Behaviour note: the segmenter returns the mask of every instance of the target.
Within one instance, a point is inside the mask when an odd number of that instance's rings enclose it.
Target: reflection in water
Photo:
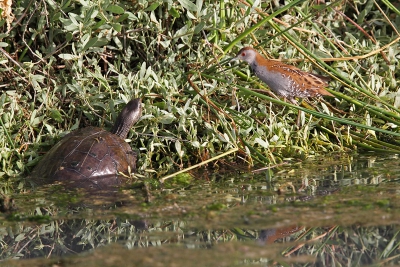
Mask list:
[[[76,195],[73,205],[59,205],[56,201],[27,194],[15,196],[16,209],[9,209],[7,213],[0,214],[0,260],[71,255],[104,247],[101,254],[112,258],[116,253],[111,244],[120,244],[132,250],[118,250],[118,255],[141,266],[146,266],[145,262],[157,263],[170,261],[177,266],[191,266],[182,260],[190,257],[192,266],[235,266],[245,263],[260,264],[289,261],[294,266],[298,256],[300,266],[304,261],[323,266],[342,265],[351,266],[387,262],[399,264],[398,249],[400,245],[399,225],[400,219],[400,196],[398,182],[399,164],[392,159],[386,160],[374,157],[374,161],[364,160],[359,164],[352,162],[329,165],[327,157],[308,167],[304,164],[286,166],[267,181],[264,174],[256,175],[242,172],[226,174],[223,178],[219,172],[216,178],[210,177],[211,182],[201,180],[188,186],[170,185],[169,192],[156,188],[152,190],[154,202],[146,204],[144,194],[130,191],[127,195],[127,204],[116,207],[105,206],[89,199],[85,201],[93,204],[80,209],[81,200]],[[86,266],[84,261],[98,255],[94,252],[80,257],[82,264],[73,266]],[[214,264],[204,264],[206,255],[215,255]],[[284,192],[281,187],[291,182],[294,188]],[[71,197],[57,192],[53,196]],[[301,256],[313,256],[306,259]]]
[[[241,229],[249,239],[240,238],[230,229],[198,230],[191,228],[189,223],[180,221],[160,222],[135,222],[140,227],[146,224],[147,229],[140,230],[127,220],[116,219],[112,220],[61,220],[35,226],[26,226],[23,231],[18,233],[16,228],[0,228],[1,238],[3,248],[1,252],[2,259],[44,257],[76,254],[115,243],[121,244],[130,249],[136,249],[134,262],[139,263],[145,261],[148,256],[145,249],[153,247],[163,247],[167,254],[160,254],[152,260],[163,262],[166,257],[171,258],[175,257],[174,262],[178,267],[181,259],[176,253],[184,253],[181,248],[186,248],[188,253],[193,255],[193,260],[201,263],[204,253],[199,251],[204,249],[219,250],[222,254],[217,258],[231,266],[236,266],[238,258],[245,262],[263,259],[261,262],[277,260],[284,262],[281,255],[290,256],[292,263],[296,256],[313,255],[312,262],[316,261],[329,267],[333,261],[344,266],[346,262],[359,263],[351,266],[363,264],[371,264],[380,260],[392,258],[392,262],[398,262],[397,249],[400,244],[399,226],[365,227],[333,227],[329,228],[319,227],[309,228],[306,232],[302,226],[294,226],[271,229],[260,230],[257,238],[257,231]],[[224,245],[230,243],[243,252],[239,257],[233,249]],[[282,238],[286,239],[284,244],[274,242]],[[131,255],[133,251],[125,250],[126,256]],[[297,236],[296,243],[291,243],[294,239],[293,235]],[[283,248],[285,253],[280,253]],[[192,266],[202,266],[196,264]],[[281,246],[285,245],[286,249]]]
[[[304,229],[304,227],[302,226],[291,226],[287,227],[277,228],[273,228],[262,230],[260,231],[259,236],[259,241],[260,241],[266,244],[270,244],[274,242],[279,239],[287,237]]]

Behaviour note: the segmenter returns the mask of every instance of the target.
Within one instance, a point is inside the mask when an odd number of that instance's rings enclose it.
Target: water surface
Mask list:
[[[122,192],[117,203],[104,202],[102,198],[94,198],[75,196],[59,188],[45,188],[17,196],[12,196],[14,209],[0,214],[0,256],[6,266],[50,265],[75,266],[176,266],[277,266],[289,264],[299,266],[310,264],[331,266],[336,265],[359,266],[384,263],[399,264],[398,248],[400,244],[399,233],[400,212],[399,187],[400,169],[397,155],[344,155],[330,155],[301,162],[288,159],[287,164],[261,171],[250,170],[232,164],[217,169],[197,170],[190,179],[171,179],[163,187],[155,186],[147,181],[147,191],[141,182]]]

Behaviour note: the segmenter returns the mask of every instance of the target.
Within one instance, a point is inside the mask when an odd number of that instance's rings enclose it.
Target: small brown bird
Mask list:
[[[272,91],[281,96],[289,100],[292,104],[297,104],[295,97],[303,98],[325,96],[334,96],[324,88],[328,85],[329,77],[327,77],[303,71],[293,66],[285,64],[281,62],[273,60],[267,60],[251,47],[244,47],[239,52],[236,57],[231,60],[242,60],[248,63],[256,75],[258,77],[269,86]]]

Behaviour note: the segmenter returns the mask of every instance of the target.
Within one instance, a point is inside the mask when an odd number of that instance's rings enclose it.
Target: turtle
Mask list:
[[[107,191],[114,190],[122,185],[126,184],[126,177],[136,169],[137,153],[133,151],[129,145],[125,140],[130,129],[141,117],[142,106],[140,98],[130,100],[117,117],[117,118],[110,132],[98,127],[87,127],[73,131],[65,136],[54,146],[49,151],[34,168],[30,176],[37,185],[59,183],[63,185],[68,189],[77,189],[81,188],[90,191],[94,191],[102,190]]]

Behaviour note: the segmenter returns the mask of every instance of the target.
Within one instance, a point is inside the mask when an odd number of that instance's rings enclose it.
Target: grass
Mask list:
[[[29,174],[45,152],[69,131],[89,125],[109,127],[125,103],[134,97],[142,97],[144,105],[143,117],[130,132],[131,146],[140,150],[138,164],[140,173],[159,178],[216,157],[226,152],[239,150],[224,157],[231,161],[238,157],[249,165],[279,163],[288,158],[305,158],[334,151],[380,151],[400,153],[398,78],[400,69],[398,65],[400,35],[396,28],[400,19],[399,4],[386,1],[336,1],[319,5],[311,1],[288,1],[286,5],[277,6],[272,2],[255,5],[250,1],[194,1],[163,2],[159,1],[115,2],[101,0],[81,2],[62,1],[58,2],[26,1],[14,2],[12,8],[15,19],[7,26],[7,11],[2,13],[0,43],[0,87],[3,93],[0,98],[0,131],[2,192],[8,192],[24,188],[21,178]],[[334,78],[328,89],[336,98],[304,100],[302,106],[294,106],[270,94],[269,89],[252,75],[245,64],[233,65],[227,61],[244,45],[251,45],[270,58],[279,58],[305,70],[311,70]],[[301,110],[300,127],[296,126],[297,110]],[[265,89],[264,94],[253,89]]]

